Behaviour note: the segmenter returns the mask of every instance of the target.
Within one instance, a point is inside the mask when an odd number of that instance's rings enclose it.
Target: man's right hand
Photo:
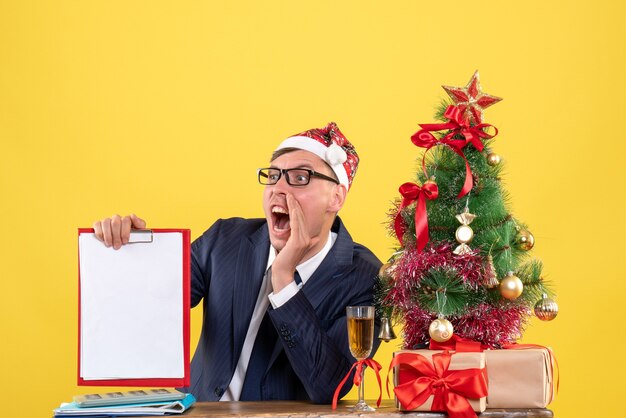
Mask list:
[[[94,222],[93,226],[96,238],[103,242],[106,247],[112,247],[117,250],[123,245],[129,242],[131,228],[136,229],[142,229],[146,227],[146,222],[132,213],[131,215],[122,217],[119,215],[115,215],[110,218],[106,218],[102,220]]]

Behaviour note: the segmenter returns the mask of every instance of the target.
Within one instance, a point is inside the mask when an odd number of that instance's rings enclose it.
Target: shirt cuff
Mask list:
[[[299,290],[300,286],[293,281],[282,289],[277,293],[271,292],[268,296],[273,308],[276,309],[278,308],[290,300]]]

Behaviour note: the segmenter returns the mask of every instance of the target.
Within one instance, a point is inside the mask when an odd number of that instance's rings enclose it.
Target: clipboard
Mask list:
[[[107,247],[96,239],[92,228],[78,228],[78,267],[79,275],[78,298],[78,366],[77,381],[79,386],[132,386],[155,387],[186,387],[190,385],[190,229],[166,229],[132,230],[130,242],[117,251]]]

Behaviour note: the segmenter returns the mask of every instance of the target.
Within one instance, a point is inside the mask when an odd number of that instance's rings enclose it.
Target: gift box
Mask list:
[[[394,390],[397,407],[403,411],[415,410],[420,411],[447,411],[450,417],[461,416],[467,416],[467,411],[483,412],[486,408],[487,386],[485,364],[485,352],[454,352],[434,350],[402,350],[395,353],[390,367],[394,368]]]
[[[554,398],[554,360],[548,348],[522,348],[518,349],[514,348],[503,350],[488,350],[484,351],[488,378],[488,387],[487,408],[545,408]]]

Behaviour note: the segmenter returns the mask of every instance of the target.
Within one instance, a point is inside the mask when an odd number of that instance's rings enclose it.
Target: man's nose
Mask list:
[[[284,190],[287,190],[292,187],[288,184],[287,179],[287,174],[285,173],[281,173],[281,175],[278,181],[272,187],[274,188],[275,192],[280,192]]]

